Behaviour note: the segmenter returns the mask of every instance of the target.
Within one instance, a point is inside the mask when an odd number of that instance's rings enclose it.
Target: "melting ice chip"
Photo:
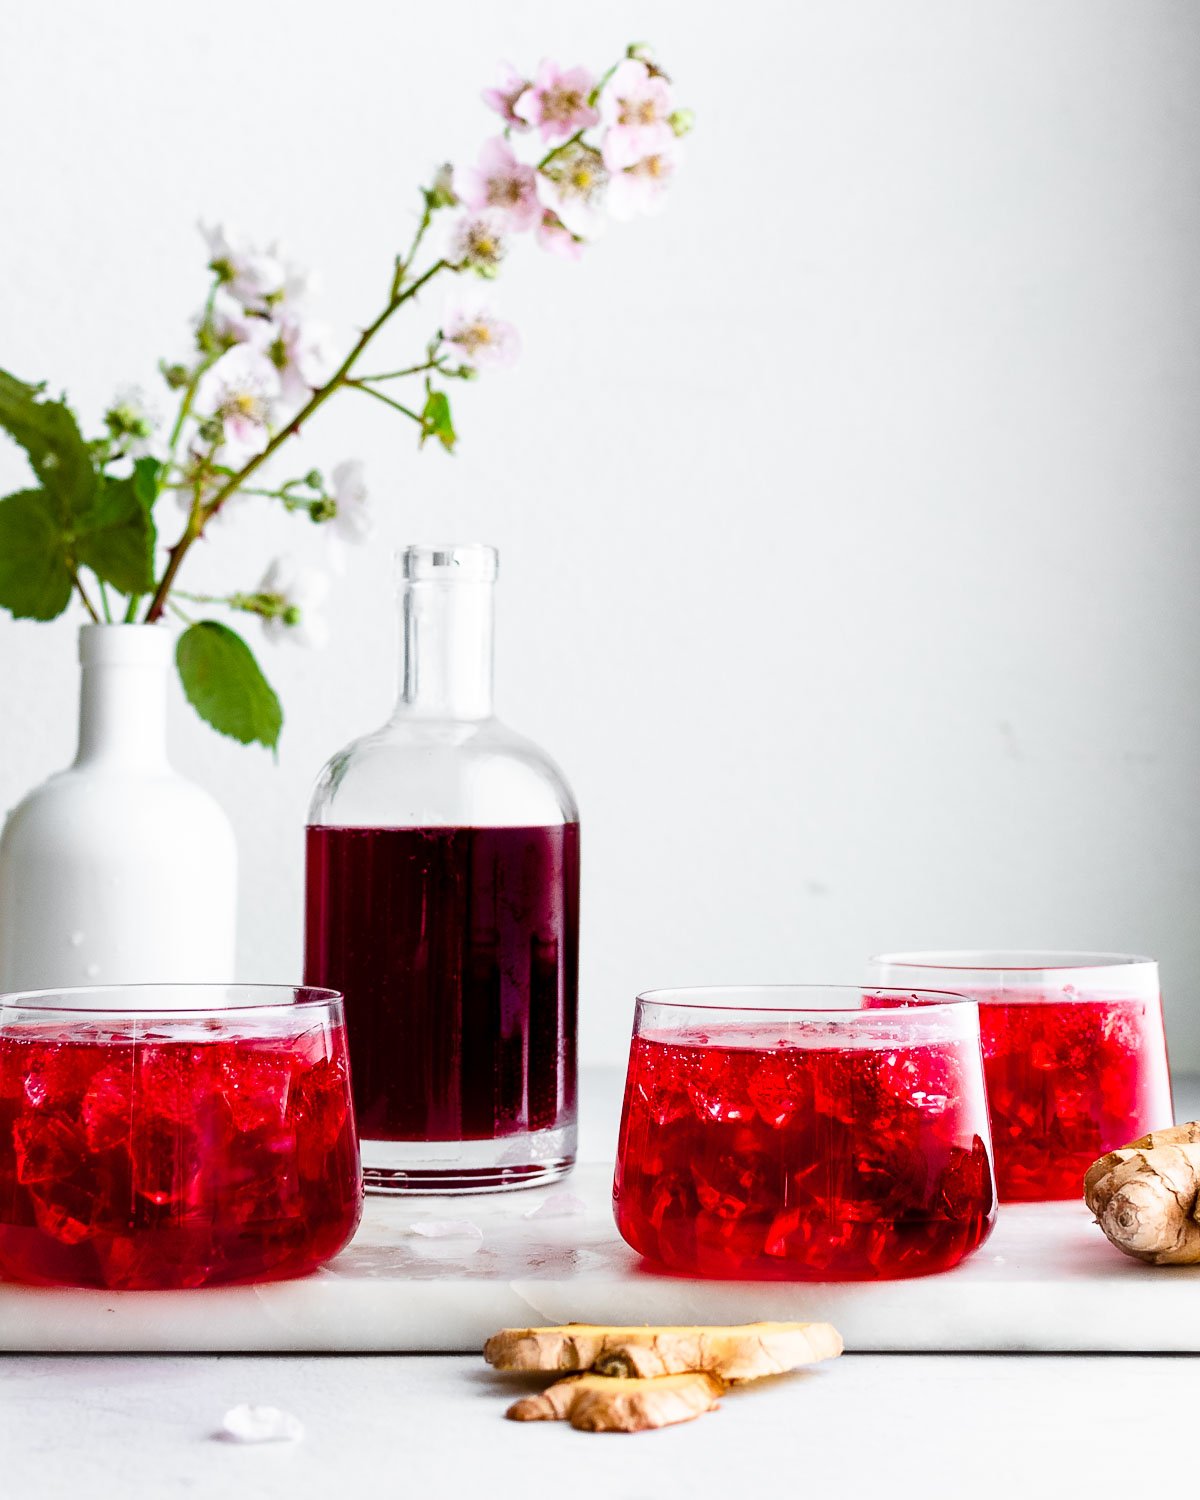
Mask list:
[[[586,1201],[575,1193],[565,1190],[553,1191],[540,1203],[523,1215],[524,1219],[565,1217],[582,1215],[586,1212],[587,1206]]]
[[[303,1425],[295,1415],[278,1408],[268,1405],[240,1404],[226,1412],[217,1436],[225,1441],[249,1444],[273,1442],[292,1442],[300,1440],[304,1434]]]
[[[452,1219],[442,1220],[430,1219],[416,1221],[409,1225],[410,1233],[430,1239],[462,1239],[483,1240],[483,1230],[472,1221],[465,1219]]]

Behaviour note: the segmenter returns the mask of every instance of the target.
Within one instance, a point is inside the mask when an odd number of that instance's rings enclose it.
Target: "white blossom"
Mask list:
[[[247,343],[234,346],[216,360],[199,380],[194,406],[198,416],[219,419],[222,425],[222,462],[235,469],[266,448],[281,388],[279,372],[269,356]]]
[[[273,640],[288,640],[299,646],[319,649],[328,642],[329,628],[320,611],[329,590],[328,578],[317,569],[289,557],[281,557],[272,562],[259,585],[257,593],[273,601],[275,612],[263,618],[263,631]]]
[[[237,233],[220,225],[207,226],[201,223],[200,230],[209,248],[209,265],[233,296],[247,308],[262,310],[284,291],[288,276],[284,262],[274,250],[259,250]]]

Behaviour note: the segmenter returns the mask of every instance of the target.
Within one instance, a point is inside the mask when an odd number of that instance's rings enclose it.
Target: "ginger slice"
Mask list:
[[[1095,1161],[1083,1180],[1085,1200],[1107,1238],[1126,1254],[1154,1265],[1200,1264],[1200,1122],[1192,1122],[1151,1133]]]
[[[646,1379],[584,1374],[558,1381],[542,1393],[517,1400],[505,1415],[515,1421],[568,1420],[574,1428],[591,1431],[636,1432],[689,1421],[716,1407],[725,1388],[723,1382],[708,1373],[694,1371]]]
[[[766,1322],[731,1326],[612,1326],[575,1324],[553,1327],[502,1330],[485,1343],[484,1358],[498,1369],[516,1371],[552,1371],[591,1370],[607,1376],[649,1378],[695,1371],[709,1372],[729,1384],[757,1379],[840,1355],[844,1346],[837,1330],[827,1323]]]

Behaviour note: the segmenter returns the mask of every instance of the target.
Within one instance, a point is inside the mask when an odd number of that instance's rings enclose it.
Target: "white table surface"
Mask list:
[[[427,1496],[430,1500],[545,1495],[631,1500],[762,1492],[850,1500],[877,1491],[891,1500],[1005,1496],[1047,1500],[1116,1484],[1144,1459],[1144,1446],[1116,1426],[1140,1410],[1158,1432],[1190,1432],[1200,1397],[1200,1362],[1184,1356],[849,1355],[824,1367],[728,1394],[718,1412],[680,1428],[633,1437],[579,1434],[560,1424],[511,1425],[501,1418],[513,1387],[475,1358],[456,1356],[5,1356],[0,1358],[0,1494],[7,1500],[167,1500],[176,1496],[233,1500]],[[297,1444],[242,1447],[213,1440],[226,1409],[246,1401],[284,1406],[304,1422],[305,1438]],[[612,1078],[592,1078],[585,1098],[581,1153],[594,1160],[612,1148]],[[1195,1087],[1181,1089],[1180,1118],[1190,1114]]]

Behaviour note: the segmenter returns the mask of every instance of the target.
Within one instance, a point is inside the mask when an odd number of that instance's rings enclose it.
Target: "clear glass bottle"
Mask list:
[[[307,830],[306,983],[334,986],[344,994],[354,1094],[368,1190],[385,1192],[472,1192],[540,1184],[564,1174],[575,1156],[579,836],[577,805],[561,773],[543,751],[499,722],[493,711],[493,621],[497,552],[489,546],[409,546],[399,556],[402,663],[400,698],[388,723],[336,754],[321,774],[312,799]]]

